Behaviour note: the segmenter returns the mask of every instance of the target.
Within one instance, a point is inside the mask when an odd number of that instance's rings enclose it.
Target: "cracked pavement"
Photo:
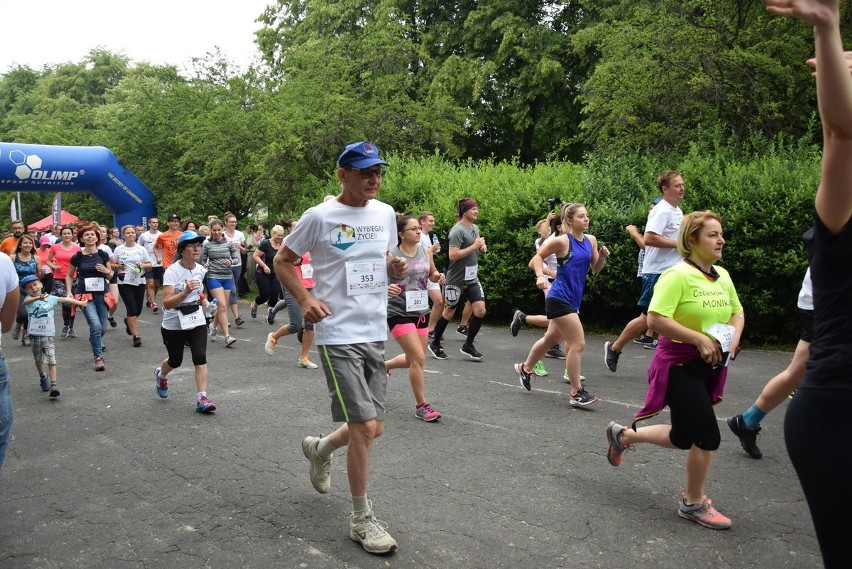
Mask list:
[[[144,346],[135,350],[120,326],[107,334],[106,372],[95,374],[84,321],[77,340],[56,339],[61,396],[53,402],[40,390],[30,351],[5,334],[2,345],[10,366],[15,412],[13,435],[0,480],[0,569],[72,567],[171,568],[233,567],[354,568],[393,567],[444,568],[656,567],[661,568],[822,567],[808,509],[782,441],[785,403],[766,417],[758,443],[764,454],[762,461],[748,458],[723,420],[746,409],[769,378],[786,367],[792,354],[745,350],[731,366],[725,400],[715,408],[723,439],[706,486],[715,506],[734,521],[730,531],[713,531],[677,518],[677,497],[684,487],[685,452],[640,445],[626,454],[621,466],[613,469],[606,460],[604,428],[610,419],[627,424],[643,401],[651,352],[631,343],[622,355],[617,375],[605,370],[602,337],[588,336],[583,368],[586,388],[602,400],[586,410],[569,406],[563,360],[544,359],[549,375],[535,380],[531,394],[521,388],[511,364],[521,361],[541,331],[526,328],[514,339],[504,325],[483,327],[476,343],[485,360],[473,363],[458,352],[463,340],[450,326],[443,342],[450,359],[440,362],[427,355],[426,395],[444,417],[434,424],[417,421],[406,371],[396,369],[389,381],[385,435],[374,443],[369,495],[378,518],[385,521],[400,548],[389,556],[371,556],[348,537],[349,496],[343,451],[334,453],[331,493],[322,496],[312,489],[300,440],[333,430],[323,371],[297,368],[298,343],[292,335],[281,340],[271,358],[262,349],[271,327],[259,318],[231,331],[240,341],[230,350],[220,341],[208,344],[210,396],[219,409],[211,417],[194,413],[195,390],[188,351],[183,366],[170,375],[170,398],[162,400],[154,392],[153,369],[166,354],[159,335],[160,316],[145,310],[140,320]],[[388,356],[400,353],[395,340],[388,339]],[[654,422],[669,420],[665,411]]]

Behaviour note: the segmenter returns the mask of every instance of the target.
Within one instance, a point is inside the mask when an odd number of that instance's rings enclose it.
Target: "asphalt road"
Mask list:
[[[589,337],[583,367],[587,389],[602,400],[588,410],[569,406],[560,360],[546,359],[549,376],[536,380],[531,393],[522,389],[511,365],[523,358],[540,331],[524,330],[514,339],[505,326],[484,327],[476,344],[486,359],[474,363],[458,352],[463,339],[452,330],[445,339],[446,361],[427,360],[427,396],[444,418],[428,424],[416,419],[406,373],[397,370],[389,381],[386,432],[374,445],[370,493],[376,515],[387,523],[400,548],[389,556],[372,556],[348,538],[349,497],[343,451],[334,456],[331,494],[314,492],[300,444],[303,437],[333,430],[322,371],[297,368],[298,345],[293,337],[282,340],[273,358],[264,354],[263,343],[271,327],[259,318],[234,331],[240,341],[231,349],[218,342],[209,345],[210,395],[219,408],[212,417],[194,413],[195,390],[188,352],[184,367],[171,374],[171,396],[163,401],[154,392],[153,367],[166,355],[159,336],[159,317],[147,311],[142,317],[143,347],[134,349],[124,331],[120,323],[107,337],[106,372],[95,374],[84,319],[78,318],[78,340],[57,340],[61,397],[53,402],[39,388],[30,350],[6,334],[2,342],[13,379],[15,423],[4,470],[0,471],[0,569],[74,567],[118,568],[285,567],[551,568],[822,567],[805,500],[784,448],[782,426],[786,403],[766,418],[760,440],[763,460],[749,459],[723,421],[750,405],[766,381],[787,365],[791,354],[745,350],[731,367],[725,399],[716,409],[723,439],[706,487],[717,508],[734,521],[731,531],[707,530],[676,516],[677,496],[684,488],[685,453],[644,445],[626,454],[622,467],[610,467],[605,457],[604,427],[610,419],[627,423],[643,401],[651,352],[631,344],[622,357],[617,375],[605,370],[602,337]],[[392,338],[387,345],[389,356],[400,351]],[[667,411],[654,420],[667,421]]]

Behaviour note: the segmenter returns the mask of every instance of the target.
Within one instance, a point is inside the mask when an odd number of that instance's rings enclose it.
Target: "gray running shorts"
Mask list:
[[[385,347],[384,341],[355,344],[318,346],[321,361],[326,377],[331,404],[333,420],[337,422],[355,423],[364,422],[372,419],[384,420],[387,382],[387,371],[384,363]]]

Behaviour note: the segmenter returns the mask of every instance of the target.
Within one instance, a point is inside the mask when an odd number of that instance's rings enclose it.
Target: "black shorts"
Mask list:
[[[481,301],[485,301],[485,297],[484,290],[479,282],[469,284],[462,284],[461,286],[451,285],[444,286],[444,294],[445,306],[452,309],[456,307],[462,299],[466,299],[471,305],[475,302]]]
[[[553,319],[570,314],[579,313],[571,304],[560,299],[548,297],[545,301],[545,312],[548,319]]]
[[[153,267],[145,270],[145,276],[146,280],[153,279],[162,282],[164,272],[164,268],[161,266],[157,267]]]
[[[392,330],[395,326],[403,324],[414,324],[416,328],[428,328],[428,313],[424,315],[408,316],[394,316],[387,318],[388,327]]]

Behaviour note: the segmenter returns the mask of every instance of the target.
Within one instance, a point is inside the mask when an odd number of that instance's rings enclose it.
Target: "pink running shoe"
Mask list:
[[[420,406],[416,407],[415,416],[420,419],[427,422],[431,422],[441,418],[441,413],[431,407],[427,401]]]
[[[623,443],[623,434],[625,427],[612,421],[610,421],[606,428],[607,448],[607,458],[610,464],[617,467],[621,464],[623,454],[631,447]]]
[[[686,502],[686,494],[681,492],[680,499],[680,506],[678,510],[678,515],[682,518],[692,521],[707,528],[721,530],[730,529],[732,525],[731,520],[720,513],[712,506],[712,501],[708,498],[703,498],[701,502],[697,504],[688,505]]]

